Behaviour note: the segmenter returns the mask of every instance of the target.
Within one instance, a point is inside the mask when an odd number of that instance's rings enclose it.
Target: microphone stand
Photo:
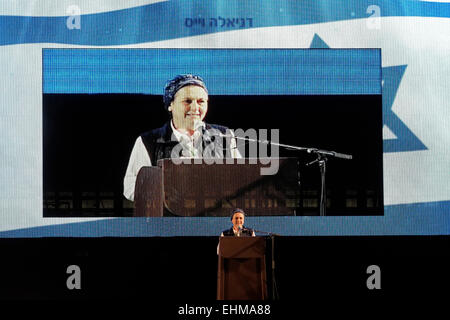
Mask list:
[[[325,179],[326,175],[326,168],[327,156],[331,156],[334,157],[348,160],[352,159],[352,155],[343,154],[332,151],[322,150],[314,148],[310,148],[306,151],[309,153],[313,153],[317,155],[317,159],[305,165],[309,166],[315,163],[318,163],[320,169],[321,177],[321,186],[320,209],[320,216],[326,216],[326,207],[327,203],[326,196],[327,198],[326,191],[326,183]]]
[[[279,299],[278,294],[276,282],[275,271],[275,266],[274,245],[274,236],[279,236],[279,234],[269,232],[261,231],[253,229],[254,233],[264,233],[270,237],[271,241],[271,268],[272,288],[272,300],[274,301]]]
[[[261,141],[261,140],[254,139],[241,137],[236,136],[222,135],[224,137],[253,142],[256,142],[264,144],[269,144],[285,148],[285,149],[299,151],[305,151],[317,155],[317,159],[305,165],[308,166],[318,163],[320,171],[321,177],[321,186],[320,211],[320,216],[325,216],[326,214],[326,163],[328,159],[327,157],[332,157],[349,160],[352,159],[352,155],[340,153],[333,151],[323,150],[315,148],[300,147],[291,145],[277,143],[266,140]],[[301,179],[299,173],[297,179]],[[300,184],[300,180],[298,180],[299,186]]]

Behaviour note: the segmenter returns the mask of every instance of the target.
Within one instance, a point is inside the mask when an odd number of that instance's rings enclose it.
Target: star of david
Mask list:
[[[401,81],[407,66],[408,65],[397,65],[399,66],[383,67],[382,70],[382,100],[383,126],[386,126],[395,136],[395,138],[383,139],[383,153],[394,152],[402,152],[409,151],[426,150],[426,147],[414,134],[398,116],[393,112],[392,107]],[[310,46],[310,48],[331,48],[316,34],[315,34]]]

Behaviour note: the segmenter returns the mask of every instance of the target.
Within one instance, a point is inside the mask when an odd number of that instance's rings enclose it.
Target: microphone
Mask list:
[[[239,155],[239,150],[237,147],[235,138],[233,134],[224,134],[219,130],[215,128],[206,129],[204,125],[204,127],[202,127],[203,139],[207,146],[205,148],[205,154],[211,158],[240,158],[240,156],[233,156],[234,152],[238,152]],[[226,139],[225,141],[222,139]]]
[[[196,119],[194,121],[194,130],[200,129],[200,128],[204,129],[204,122],[202,120]]]
[[[240,236],[242,235],[242,231],[243,229],[241,225],[239,225],[238,228],[237,236],[241,237]]]

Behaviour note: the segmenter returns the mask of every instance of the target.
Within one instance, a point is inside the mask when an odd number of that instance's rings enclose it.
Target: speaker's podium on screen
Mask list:
[[[229,216],[230,209],[234,207],[244,208],[247,215],[253,216],[288,215],[295,215],[297,198],[299,191],[299,166],[296,158],[273,158],[271,159],[231,159],[232,163],[206,163],[197,158],[197,164],[192,158],[190,163],[184,163],[178,164],[169,159],[158,160],[157,166],[141,168],[138,174],[135,187],[135,209],[134,216],[141,217],[186,216]]]

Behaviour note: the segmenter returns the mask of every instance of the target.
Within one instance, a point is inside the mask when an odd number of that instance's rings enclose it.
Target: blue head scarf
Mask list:
[[[176,93],[182,88],[189,85],[193,85],[201,87],[208,93],[206,86],[202,78],[196,75],[188,74],[178,75],[174,78],[166,83],[164,90],[163,102],[166,109],[166,111],[174,98]]]

